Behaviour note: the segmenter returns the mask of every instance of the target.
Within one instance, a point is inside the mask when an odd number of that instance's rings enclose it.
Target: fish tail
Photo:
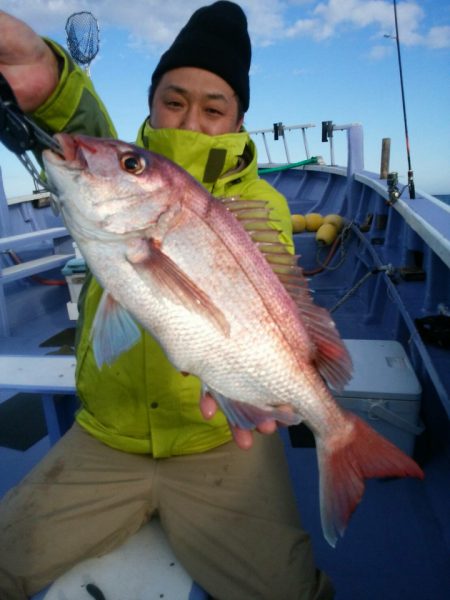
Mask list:
[[[345,433],[323,439],[317,439],[317,444],[320,478],[320,504],[322,527],[325,538],[331,546],[335,546],[339,535],[342,536],[351,515],[362,498],[365,486],[364,479],[378,477],[402,477],[409,476],[423,479],[424,473],[414,461],[396,446],[376,432],[356,415],[349,413],[346,417]]]

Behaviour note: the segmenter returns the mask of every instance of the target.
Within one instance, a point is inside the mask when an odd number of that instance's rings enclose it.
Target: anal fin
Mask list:
[[[298,414],[281,410],[275,406],[264,408],[257,407],[253,405],[235,400],[229,399],[214,390],[209,389],[210,394],[214,397],[230,424],[239,428],[251,430],[265,422],[275,420],[281,424],[289,426],[299,423],[301,419]]]

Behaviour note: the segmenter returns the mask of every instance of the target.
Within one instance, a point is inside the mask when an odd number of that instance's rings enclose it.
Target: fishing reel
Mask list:
[[[387,177],[388,199],[388,204],[392,205],[400,198],[401,193],[398,187],[398,172],[390,172]]]
[[[0,140],[5,146],[9,150],[15,154],[30,174],[35,184],[36,188],[41,187],[49,189],[48,185],[42,178],[36,167],[27,154],[30,151],[40,154],[44,149],[50,149],[61,154],[61,149],[58,143],[48,134],[34,123],[21,109],[18,104],[13,91],[5,77],[0,72]]]

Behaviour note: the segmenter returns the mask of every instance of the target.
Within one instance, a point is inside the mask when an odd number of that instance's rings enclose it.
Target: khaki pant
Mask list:
[[[301,529],[289,479],[282,443],[277,435],[268,436],[256,435],[253,448],[246,453],[230,443],[206,453],[166,459],[155,459],[146,455],[134,455],[110,449],[75,424],[21,484],[7,494],[0,505],[0,599],[5,600],[22,600],[43,588],[82,559],[105,554],[122,543],[157,512],[175,553],[193,579],[218,600],[315,600],[332,598],[333,592],[327,577],[316,571],[309,538]]]

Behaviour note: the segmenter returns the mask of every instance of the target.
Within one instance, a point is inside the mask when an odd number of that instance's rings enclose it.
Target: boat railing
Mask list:
[[[272,164],[273,162],[269,144],[268,141],[268,136],[273,136],[273,140],[277,141],[282,138],[284,145],[284,150],[286,162],[292,163],[286,133],[292,131],[301,131],[304,150],[307,160],[311,157],[306,133],[307,129],[315,127],[315,124],[310,123],[304,124],[286,126],[281,122],[277,123],[274,123],[273,127],[269,129],[260,129],[248,132],[252,136],[262,136],[264,147],[266,152],[267,162]]]
[[[60,227],[62,223],[60,218],[56,218],[51,209],[51,194],[46,190],[36,190],[28,194],[11,197],[6,197],[3,187],[0,170],[0,237],[10,236],[28,231],[32,231],[55,226]],[[41,209],[45,209],[45,214],[50,214],[50,219],[42,214],[38,217]],[[12,216],[17,214],[17,220]]]
[[[30,194],[16,196],[7,198],[7,205],[10,206],[27,202],[39,203],[41,206],[50,203],[50,192],[43,190],[38,192],[34,192]]]
[[[61,238],[68,238],[68,230],[64,227],[55,227],[47,229],[5,237],[0,237],[0,253],[6,256],[17,257],[16,252],[44,242],[51,242],[55,246],[51,252],[41,256],[16,263],[9,266],[4,266],[0,262],[0,336],[8,336],[11,332],[8,315],[5,286],[13,282],[21,280],[56,269],[61,269],[70,259],[74,257],[74,253],[61,253],[57,252],[55,244]]]
[[[266,158],[267,164],[277,164],[273,158],[275,150],[280,156],[279,149],[273,146],[273,142],[283,140],[284,162],[289,164],[293,163],[290,142],[298,146],[298,137],[288,136],[291,132],[300,132],[304,154],[307,160],[312,159],[307,133],[309,129],[316,127],[314,123],[308,123],[293,125],[285,125],[281,122],[273,123],[273,128],[252,130],[248,132],[258,144],[258,137],[261,136]],[[363,151],[363,139],[362,126],[358,123],[337,125],[330,121],[322,121],[321,143],[329,143],[330,166],[337,166],[335,155],[335,132],[343,131],[347,132],[347,159],[346,163],[350,173],[364,168]],[[264,164],[264,159],[259,161]]]

